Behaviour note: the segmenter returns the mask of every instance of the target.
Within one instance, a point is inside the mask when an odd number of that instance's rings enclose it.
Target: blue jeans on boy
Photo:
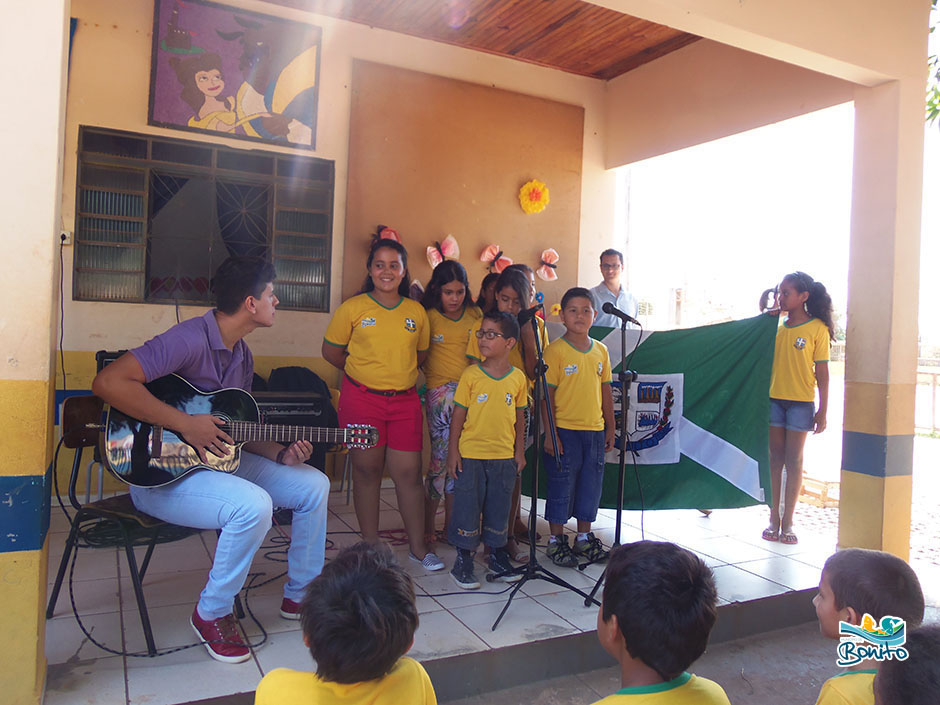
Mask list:
[[[320,573],[324,563],[329,480],[321,471],[306,465],[287,466],[248,452],[242,452],[239,467],[233,474],[198,469],[169,485],[152,488],[131,487],[131,495],[135,506],[142,511],[169,522],[200,529],[221,529],[209,578],[198,602],[199,615],[210,621],[232,613],[234,598],[243,585],[255,555],[270,528],[274,506],[292,509],[291,542],[288,554],[288,580],[283,590],[284,597],[299,602],[308,583]]]
[[[573,517],[581,521],[595,522],[602,490],[605,456],[605,431],[598,431],[565,429],[560,427],[556,429],[563,449],[560,465],[550,453],[544,453],[547,491],[545,518],[551,523],[564,524]],[[546,436],[546,447],[550,447],[551,438]]]
[[[513,490],[517,474],[515,459],[479,459],[461,458],[461,469],[454,483],[454,505],[448,530],[448,538],[451,544],[462,549],[475,550],[481,542],[492,548],[500,548],[506,546],[508,534],[508,524]]]

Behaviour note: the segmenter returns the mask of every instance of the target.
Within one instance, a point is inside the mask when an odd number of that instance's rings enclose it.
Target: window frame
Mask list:
[[[267,212],[266,256],[280,269],[280,265],[305,262],[322,264],[323,283],[277,277],[278,285],[299,285],[317,293],[318,305],[304,306],[281,303],[279,309],[329,313],[332,270],[333,203],[335,192],[335,161],[272,151],[237,149],[224,144],[164,137],[157,135],[79,125],[75,191],[75,241],[72,266],[73,279],[72,300],[114,303],[141,303],[159,305],[211,305],[211,301],[181,298],[161,298],[150,296],[150,258],[152,230],[151,195],[151,172],[187,177],[208,178],[215,184],[217,180],[267,186],[270,190]],[[103,298],[80,294],[82,276],[96,273],[122,273],[142,277],[143,297]],[[119,270],[79,265],[79,249],[88,246],[143,249],[143,269]],[[82,210],[85,191],[97,189],[112,194],[141,195],[141,216],[113,215]],[[97,240],[88,237],[82,220],[89,218],[139,223],[143,234],[143,243],[127,243]],[[140,174],[143,191],[87,185],[83,178],[84,167],[132,170]],[[89,137],[135,140],[137,148],[144,144],[143,155],[129,156],[85,149]],[[278,228],[279,218],[291,213],[327,218],[321,234]],[[278,253],[281,238],[299,237],[323,252],[315,256]],[[153,157],[155,144],[165,148],[163,154],[176,150],[179,155],[201,155],[205,164],[194,164]],[[296,205],[296,200],[287,198],[286,190],[308,191],[322,202],[308,207]],[[269,167],[266,173],[255,170],[232,168],[232,164],[219,166],[220,156],[223,162],[246,162],[254,160]],[[318,178],[303,178],[291,175],[299,171]]]

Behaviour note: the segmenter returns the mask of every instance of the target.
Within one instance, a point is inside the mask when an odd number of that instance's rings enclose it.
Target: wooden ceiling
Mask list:
[[[581,0],[267,0],[272,3],[313,12],[400,33],[447,43],[599,79],[608,80],[689,44],[700,37],[627,15]]]

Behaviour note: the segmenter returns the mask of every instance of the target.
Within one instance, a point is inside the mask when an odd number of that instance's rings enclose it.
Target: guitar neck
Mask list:
[[[341,444],[347,441],[347,429],[335,428],[261,424],[252,422],[231,421],[221,427],[237,442],[268,441],[282,443],[289,443],[299,440],[304,440],[315,443]]]

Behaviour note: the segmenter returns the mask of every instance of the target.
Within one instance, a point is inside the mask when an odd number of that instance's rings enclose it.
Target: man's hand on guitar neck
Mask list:
[[[226,423],[217,417],[209,414],[200,414],[198,415],[185,415],[187,420],[179,425],[180,427],[175,429],[194,449],[203,463],[207,462],[207,451],[219,457],[227,456],[231,451],[225,444],[233,445],[235,444],[232,438],[219,427]]]

